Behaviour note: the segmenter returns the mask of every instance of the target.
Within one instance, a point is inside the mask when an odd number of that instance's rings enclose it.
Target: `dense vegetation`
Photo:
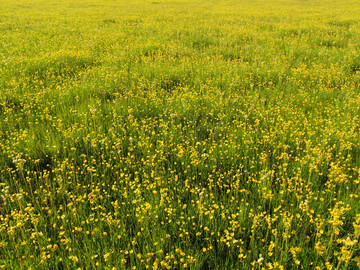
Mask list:
[[[256,269],[357,269],[360,264],[360,214],[359,193],[360,177],[360,1],[310,0],[179,1],[65,0],[53,1],[31,0],[1,0],[0,9],[0,269]]]

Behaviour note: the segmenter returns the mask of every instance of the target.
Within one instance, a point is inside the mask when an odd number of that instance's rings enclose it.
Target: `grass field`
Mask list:
[[[240,0],[236,1],[206,0],[146,0],[140,1],[94,0],[1,0],[0,7],[0,269],[308,269],[358,269],[360,265],[360,191],[360,2],[356,0]]]

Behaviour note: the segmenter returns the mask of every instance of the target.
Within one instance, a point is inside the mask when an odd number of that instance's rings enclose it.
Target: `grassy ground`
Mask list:
[[[0,7],[0,269],[263,269],[355,269],[359,267],[360,206],[359,202],[360,144],[360,7],[359,1],[343,0],[174,1],[61,0],[57,1],[25,0],[2,0]]]

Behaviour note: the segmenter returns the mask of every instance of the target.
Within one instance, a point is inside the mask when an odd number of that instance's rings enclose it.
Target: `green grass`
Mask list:
[[[357,269],[360,265],[358,241],[360,234],[359,180],[360,164],[360,57],[360,4],[352,0],[282,1],[109,1],[52,1],[4,0],[0,10],[0,269],[263,269]]]

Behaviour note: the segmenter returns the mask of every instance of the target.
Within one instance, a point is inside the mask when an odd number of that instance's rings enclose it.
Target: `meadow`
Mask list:
[[[1,0],[0,9],[0,269],[298,269],[359,269],[360,263],[360,189],[360,2],[353,0],[133,0],[76,0]]]

